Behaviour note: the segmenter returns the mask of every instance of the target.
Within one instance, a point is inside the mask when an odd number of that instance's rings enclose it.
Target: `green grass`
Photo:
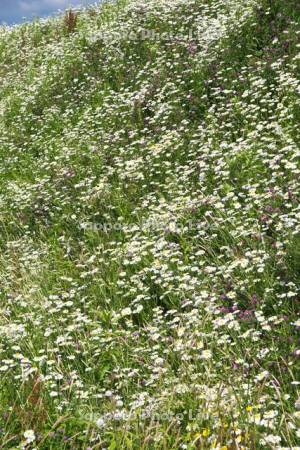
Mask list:
[[[12,27],[0,27],[0,408],[0,449],[75,450],[79,449],[252,450],[295,448],[300,445],[299,384],[299,342],[300,193],[299,176],[300,8],[297,0],[151,0],[144,2],[119,0],[79,11],[75,23],[68,25],[64,16]],[[149,38],[149,30],[156,33],[156,39]],[[148,30],[148,38],[142,38],[142,30]]]

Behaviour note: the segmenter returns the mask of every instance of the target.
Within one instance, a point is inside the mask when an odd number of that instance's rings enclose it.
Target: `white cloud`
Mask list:
[[[46,7],[57,8],[57,9],[62,8],[63,8],[70,5],[71,4],[77,3],[78,4],[80,2],[71,2],[67,0],[44,0],[43,2]]]
[[[86,2],[78,0],[68,1],[70,0],[19,0],[19,6],[22,12],[31,14],[38,13],[43,11],[47,12],[65,8],[71,5],[78,5],[86,3]]]
[[[19,2],[19,6],[21,10],[22,11],[26,13],[31,12],[35,12],[39,2],[33,2],[23,1],[23,0]]]

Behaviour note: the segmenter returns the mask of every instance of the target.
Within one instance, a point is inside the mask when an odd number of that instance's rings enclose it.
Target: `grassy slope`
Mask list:
[[[299,119],[300,9],[298,0],[152,0],[121,2],[80,13],[75,32],[68,33],[61,18],[0,30],[0,294],[1,298],[0,349],[1,370],[0,433],[1,448],[78,449],[96,448],[119,449],[264,449],[296,446],[300,436],[299,397],[299,272],[300,258]],[[126,32],[144,29],[187,34],[194,29],[194,40],[128,40]],[[122,38],[114,42],[102,42],[98,30],[122,31]],[[106,232],[82,229],[81,224],[87,222],[111,224]],[[30,444],[23,433],[33,429],[36,440]]]

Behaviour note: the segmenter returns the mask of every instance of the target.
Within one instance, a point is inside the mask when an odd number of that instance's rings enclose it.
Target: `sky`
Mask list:
[[[0,0],[0,24],[5,23],[11,25],[13,24],[31,20],[35,17],[45,17],[54,13],[59,10],[63,10],[71,5],[74,6],[84,6],[96,3],[96,0],[25,0]]]

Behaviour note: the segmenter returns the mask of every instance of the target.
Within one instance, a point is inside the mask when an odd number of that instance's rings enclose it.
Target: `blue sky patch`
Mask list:
[[[36,17],[45,17],[55,13],[59,10],[63,10],[70,6],[86,6],[91,4],[95,4],[95,0],[73,0],[71,3],[70,0],[0,0],[0,23],[13,24],[31,20]]]

